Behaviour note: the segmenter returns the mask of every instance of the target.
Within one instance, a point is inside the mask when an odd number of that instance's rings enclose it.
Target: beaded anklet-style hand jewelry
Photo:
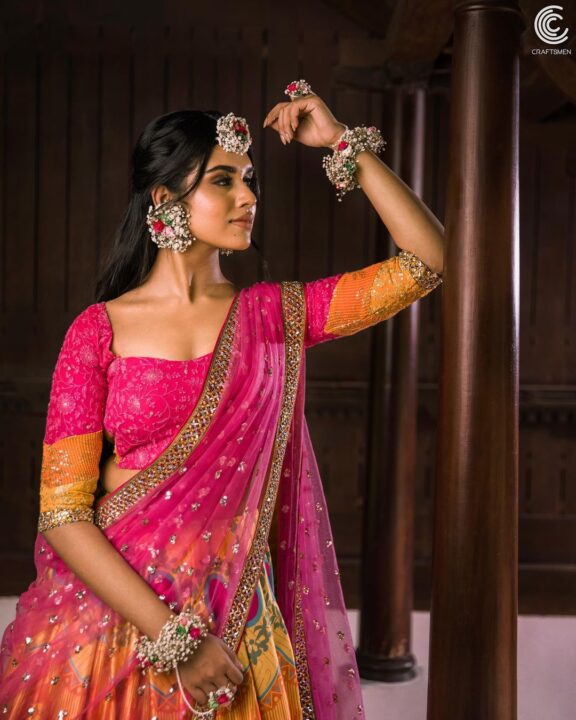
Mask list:
[[[373,126],[368,127],[360,126],[351,129],[347,127],[337,142],[330,146],[333,151],[332,156],[325,156],[322,161],[323,166],[329,179],[336,187],[337,198],[340,202],[344,194],[360,186],[356,178],[357,163],[356,158],[359,153],[368,149],[378,153],[385,148],[386,142],[377,128]]]
[[[186,661],[197,649],[208,633],[208,627],[201,617],[187,610],[169,619],[162,628],[156,641],[152,640],[146,636],[141,636],[136,647],[138,659],[142,668],[152,666],[155,673],[168,672],[177,668],[178,663]]]

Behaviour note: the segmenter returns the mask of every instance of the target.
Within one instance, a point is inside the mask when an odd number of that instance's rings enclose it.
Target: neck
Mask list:
[[[148,290],[159,297],[170,298],[184,302],[191,302],[203,297],[221,297],[229,295],[232,284],[221,272],[218,248],[197,240],[185,253],[178,253],[168,249],[160,248],[155,261],[145,283]]]

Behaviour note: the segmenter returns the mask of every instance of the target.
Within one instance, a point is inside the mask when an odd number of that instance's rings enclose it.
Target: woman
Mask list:
[[[402,250],[400,255],[361,270],[310,282],[260,282],[238,291],[219,268],[219,252],[247,250],[259,193],[246,122],[231,114],[182,111],[159,117],[146,128],[133,153],[133,194],[109,261],[98,284],[97,300],[75,319],[66,335],[53,376],[42,463],[40,532],[34,549],[38,576],[19,600],[16,617],[3,637],[0,712],[10,718],[154,718],[161,720],[191,717],[346,719],[363,717],[357,670],[322,488],[304,416],[305,347],[351,334],[393,315],[438,285],[442,268],[442,227],[425,206],[376,156],[383,143],[376,128],[346,128],[302,79],[287,86],[290,101],[277,104],[263,121],[285,141],[334,150],[324,165],[340,196],[357,186],[363,189]],[[102,459],[104,437],[115,446],[113,458]],[[269,544],[271,528],[277,542],[273,564]],[[95,502],[98,481],[104,496]]]

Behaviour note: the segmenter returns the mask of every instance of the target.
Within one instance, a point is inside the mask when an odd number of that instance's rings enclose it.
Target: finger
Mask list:
[[[281,107],[273,117],[272,121],[280,137],[280,139],[283,143],[283,131],[281,123]]]
[[[228,672],[226,671],[227,672],[223,672],[217,676],[217,680],[218,686],[216,689],[223,688],[230,684],[230,682],[228,676]]]
[[[228,679],[237,685],[241,684],[243,682],[244,676],[243,672],[240,670],[236,664],[230,663],[229,667],[226,669],[225,673]]]
[[[283,107],[288,104],[284,102],[276,104],[270,111],[266,117],[264,121],[265,125],[272,125],[276,120],[280,111]]]
[[[282,119],[286,141],[287,145],[292,140],[294,135],[291,123],[291,115],[293,108],[294,102],[282,109]]]
[[[200,687],[194,686],[196,687],[188,688],[189,692],[196,702],[202,705],[207,704],[208,700],[208,696],[206,692]]]
[[[285,128],[283,109],[280,109],[278,116],[278,130],[280,137],[281,142],[286,145]]]
[[[294,112],[297,112],[297,108],[294,103],[290,103],[292,104],[286,108],[285,115],[285,121],[289,139],[289,141],[292,141],[294,137]]]
[[[228,655],[234,666],[235,666],[239,669],[241,673],[244,673],[244,669],[243,666],[235,652],[227,645],[224,642],[224,647]]]
[[[284,144],[288,144],[292,137],[292,132],[289,123],[289,106],[281,109],[279,117],[279,124],[284,140]]]
[[[278,103],[269,111],[264,120],[264,126],[270,122],[273,115],[277,110],[281,104],[282,103]]]
[[[297,103],[293,103],[289,110],[289,116],[290,126],[294,134],[296,132],[299,122],[299,107]]]

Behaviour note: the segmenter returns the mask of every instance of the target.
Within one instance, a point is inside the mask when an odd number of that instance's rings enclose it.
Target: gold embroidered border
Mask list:
[[[219,403],[225,381],[228,375],[228,369],[240,294],[236,296],[213,356],[211,364],[199,399],[190,417],[171,443],[153,464],[144,469],[128,480],[114,493],[96,508],[94,523],[102,529],[106,529],[146,495],[173,474],[188,458],[193,449],[197,446],[208,428]]]
[[[288,437],[298,385],[305,328],[305,309],[303,283],[296,281],[286,281],[281,283],[285,342],[286,369],[280,415],[275,437],[269,474],[267,484],[262,498],[261,509],[254,538],[227,618],[221,638],[233,651],[237,650],[258,580],[265,554]]]
[[[302,720],[315,720],[315,714],[312,696],[307,657],[305,635],[301,604],[302,596],[300,584],[297,579],[296,588],[296,593],[294,609],[294,644],[295,660],[300,699],[302,711]]]

